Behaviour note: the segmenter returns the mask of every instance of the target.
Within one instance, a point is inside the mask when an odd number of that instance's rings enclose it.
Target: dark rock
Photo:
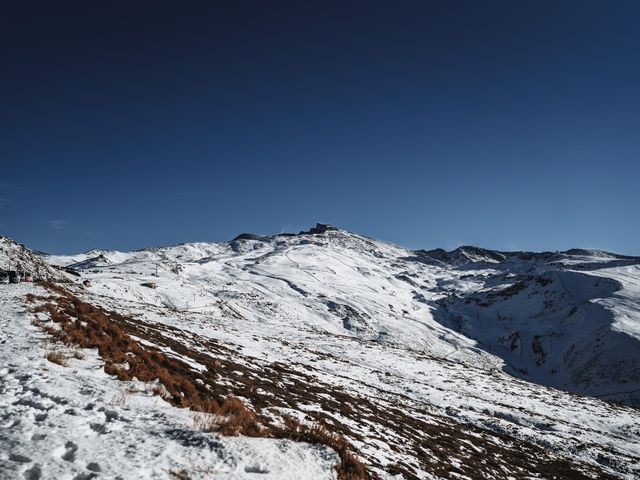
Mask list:
[[[265,241],[265,237],[259,235],[248,233],[242,233],[234,238],[232,241],[244,240],[248,240]]]
[[[336,231],[339,229],[335,227],[327,224],[325,224],[317,223],[315,227],[312,228],[308,231],[302,231],[299,233],[300,235],[311,234],[322,234],[327,232],[328,231]]]

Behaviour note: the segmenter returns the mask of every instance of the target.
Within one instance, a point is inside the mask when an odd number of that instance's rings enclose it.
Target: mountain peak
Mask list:
[[[285,236],[290,237],[295,236],[308,235],[323,234],[329,231],[340,231],[340,229],[329,224],[317,223],[315,226],[306,231],[301,231],[297,234],[293,233],[282,233],[275,235],[264,236],[251,233],[242,233],[233,238],[232,242],[243,240],[266,241],[278,236]]]
[[[303,231],[299,232],[299,235],[312,234],[321,234],[325,233],[329,231],[338,231],[340,230],[336,227],[329,224],[316,223],[316,226],[307,231]]]

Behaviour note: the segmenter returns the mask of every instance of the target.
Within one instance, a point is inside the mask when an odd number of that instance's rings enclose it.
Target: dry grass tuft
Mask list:
[[[192,419],[193,423],[193,427],[198,430],[205,432],[214,432],[218,431],[219,425],[219,417],[215,415],[202,413],[195,413]]]
[[[170,477],[173,479],[178,480],[190,480],[191,477],[189,475],[186,469],[183,469],[179,470],[172,470],[168,472]]]
[[[199,405],[196,410],[202,413],[193,416],[194,426],[200,430],[210,432],[217,432],[226,436],[234,436],[243,435],[253,437],[262,437],[269,436],[270,432],[268,428],[261,425],[257,415],[246,406],[244,402],[233,396],[229,396],[219,405],[211,400],[207,406]]]
[[[56,351],[51,351],[47,352],[46,357],[48,361],[52,362],[65,367],[68,366],[67,355],[66,357],[65,353],[59,350],[54,350]]]
[[[331,432],[322,424],[316,423],[310,426],[302,424],[297,420],[291,417],[285,417],[283,433],[287,438],[298,441],[329,446],[337,453],[341,460],[341,464],[337,469],[339,479],[344,480],[360,480],[368,478],[366,469],[357,456],[353,453],[351,445],[342,437]]]
[[[110,404],[115,406],[122,407],[126,404],[126,394],[121,392],[112,397],[110,401],[109,402]]]
[[[71,353],[71,356],[75,359],[80,360],[84,359],[84,354],[80,349],[76,348],[74,348]]]

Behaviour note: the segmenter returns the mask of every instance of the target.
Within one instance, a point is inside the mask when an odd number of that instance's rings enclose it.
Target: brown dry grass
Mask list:
[[[172,470],[168,472],[169,476],[173,479],[178,480],[190,480],[191,477],[189,475],[187,470],[186,469],[182,469],[180,470]]]
[[[283,435],[295,441],[300,441],[315,444],[325,445],[331,447],[339,456],[341,460],[341,464],[338,470],[339,478],[345,480],[357,480],[367,478],[367,473],[364,466],[352,451],[352,447],[343,437],[331,432],[323,424],[315,423],[309,426],[303,424],[291,417],[284,417],[284,424]]]
[[[80,360],[84,359],[84,353],[79,349],[78,348],[74,348],[71,353],[71,356],[76,359]]]
[[[46,353],[46,357],[48,361],[52,362],[65,367],[68,366],[68,361],[67,357],[63,352],[59,350],[51,351]]]
[[[206,432],[210,432],[217,431],[218,427],[218,417],[214,415],[207,414],[201,413],[196,413],[192,419],[194,428],[198,430]]]
[[[52,297],[40,297],[32,296],[27,299],[30,303],[43,302],[34,308],[34,312],[44,312],[60,329],[39,322],[41,327],[56,340],[66,345],[82,348],[97,348],[99,355],[105,362],[104,371],[123,381],[135,379],[145,382],[158,382],[153,391],[171,404],[205,414],[197,423],[198,428],[230,436],[243,435],[253,437],[275,437],[326,445],[334,449],[341,459],[341,465],[337,467],[339,480],[362,480],[370,478],[364,466],[353,452],[353,447],[343,438],[319,425],[308,427],[300,424],[291,419],[286,419],[283,427],[270,427],[269,419],[254,412],[242,401],[231,394],[222,395],[219,388],[215,394],[197,382],[193,369],[183,362],[154,349],[142,345],[131,338],[119,324],[126,324],[132,320],[114,312],[109,312],[82,301],[61,286],[50,282],[43,282],[39,284],[58,296]]]

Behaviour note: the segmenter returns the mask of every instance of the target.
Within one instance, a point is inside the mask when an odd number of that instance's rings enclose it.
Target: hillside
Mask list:
[[[319,225],[303,233],[266,236],[243,234],[225,243],[193,243],[127,252],[91,251],[80,255],[43,257],[53,265],[71,266],[82,274],[67,286],[72,306],[84,302],[108,313],[106,317],[142,345],[179,361],[190,379],[219,396],[236,395],[273,428],[289,414],[305,422],[321,423],[348,442],[371,474],[384,478],[637,478],[640,474],[640,414],[637,409],[602,401],[599,397],[638,406],[640,269],[638,259],[599,251],[575,250],[564,252],[499,252],[467,246],[453,251],[414,251],[331,227]],[[321,470],[327,466],[315,456],[309,466]],[[169,478],[157,472],[147,478]],[[307,472],[299,478],[316,478]]]
[[[131,252],[97,252],[96,256],[49,257],[50,262],[72,266],[96,281],[90,292],[183,311],[223,314],[227,305],[249,320],[290,325],[391,344],[486,368],[499,368],[524,379],[578,393],[605,397],[637,405],[640,398],[640,299],[637,294],[640,277],[640,259],[600,251],[572,250],[563,253],[501,252],[464,246],[452,251],[411,251],[344,231],[319,225],[305,233],[264,237],[246,234],[224,244],[189,244]],[[156,283],[156,289],[145,288],[142,283]]]
[[[63,281],[68,278],[62,271],[54,267],[42,259],[40,254],[34,252],[23,245],[7,237],[0,236],[0,270],[19,270],[31,273],[34,278],[45,280]]]

